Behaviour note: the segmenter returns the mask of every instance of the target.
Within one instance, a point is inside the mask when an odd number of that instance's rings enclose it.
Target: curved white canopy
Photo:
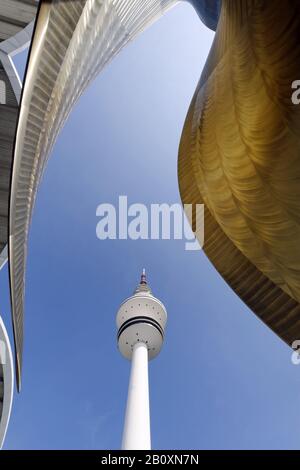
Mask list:
[[[3,444],[6,433],[11,411],[13,396],[13,388],[14,384],[13,373],[13,362],[11,348],[8,336],[3,322],[0,316],[0,450]]]

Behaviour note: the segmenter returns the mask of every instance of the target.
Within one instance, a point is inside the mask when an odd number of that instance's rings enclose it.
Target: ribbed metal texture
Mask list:
[[[51,149],[57,136],[73,106],[86,87],[111,59],[135,36],[178,1],[174,0],[77,0],[70,2],[55,0],[51,2],[42,2],[32,47],[29,67],[25,83],[17,134],[12,184],[10,222],[10,274],[12,303],[17,359],[17,382],[20,389],[22,361],[23,335],[24,284],[28,232],[33,207],[39,183]]]
[[[181,143],[179,163],[179,180],[181,195],[184,203],[205,203],[205,252],[227,282],[255,313],[276,333],[289,344],[300,338],[300,107],[293,105],[291,84],[297,78],[300,67],[300,6],[297,0],[288,1],[288,8],[281,1],[223,0],[221,15],[212,49],[195,94],[186,120]]]
[[[25,28],[34,18],[36,13],[37,1],[33,0],[1,0],[0,5],[0,42],[8,39],[14,36]]]
[[[5,103],[0,105],[0,254],[6,246],[8,239],[8,209],[11,171],[12,166],[13,146],[16,128],[18,111],[18,103],[12,88],[8,77],[3,67],[0,58],[0,80],[5,83]]]
[[[205,251],[223,277],[252,310],[283,339],[289,344],[300,336],[300,267],[299,190],[300,108],[291,104],[291,82],[296,79],[300,67],[299,18],[299,1],[290,0],[286,8],[281,0],[223,0],[215,40],[189,111],[182,138],[179,162],[179,181],[183,203],[205,203]],[[11,290],[17,355],[18,385],[20,381],[22,361],[24,292],[24,278],[29,224],[39,182],[55,139],[77,99],[95,76],[120,50],[124,45],[177,1],[173,0],[94,0],[66,2],[54,0],[42,5],[33,45],[18,126],[11,197],[10,234]],[[208,12],[212,19],[216,18],[214,1],[199,2],[200,12]]]
[[[13,375],[13,363],[11,349],[8,336],[3,322],[0,316],[0,450],[2,447],[3,443],[6,433],[8,424],[10,417],[13,395],[14,378]]]
[[[36,14],[37,4],[36,0],[1,0],[0,5],[0,77],[1,87],[0,110],[0,270],[3,265],[7,256],[8,228],[8,212],[10,183],[13,155],[13,146],[16,129],[19,103],[18,102],[21,90],[21,84],[12,66],[8,55],[21,47],[28,40],[25,30],[30,22],[32,22]]]

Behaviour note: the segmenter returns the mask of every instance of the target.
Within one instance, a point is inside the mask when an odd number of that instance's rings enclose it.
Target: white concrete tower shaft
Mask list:
[[[117,313],[118,345],[120,351],[124,357],[132,362],[128,393],[122,444],[122,450],[151,450],[149,394],[148,362],[159,354],[164,340],[164,334],[167,318],[167,312],[162,302],[153,296],[150,288],[146,280],[145,270],[143,270],[140,283],[132,296],[125,300],[121,305]]]
[[[150,416],[149,395],[148,366],[148,352],[147,345],[142,342],[138,342],[134,345],[132,357],[131,371],[129,385],[126,411],[125,420],[122,443],[122,450],[151,450]]]

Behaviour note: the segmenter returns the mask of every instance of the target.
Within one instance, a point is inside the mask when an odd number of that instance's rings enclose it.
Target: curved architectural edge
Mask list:
[[[291,84],[299,69],[300,51],[298,38],[299,26],[299,3],[295,1],[290,2],[291,9],[282,9],[282,3],[278,0],[271,2],[223,0],[220,20],[212,48],[188,112],[180,144],[178,171],[181,198],[184,204],[205,204],[205,234],[204,251],[217,270],[234,291],[268,327],[290,346],[300,335],[299,285],[294,279],[299,275],[299,175],[300,109],[291,102]],[[282,248],[284,252],[280,264],[276,258]],[[251,237],[245,237],[245,229],[250,229]],[[258,239],[257,245],[253,248],[254,239]],[[260,250],[264,254],[257,260]]]
[[[58,134],[77,100],[91,82],[112,58],[130,41],[178,2],[177,0],[76,0],[71,3],[57,0],[42,1],[36,26],[24,88],[17,130],[10,204],[9,239],[10,275],[13,323],[15,331],[17,384],[20,390],[22,362],[23,334],[24,284],[28,232],[37,189],[53,145]],[[218,0],[199,0],[192,2],[204,23],[213,27],[218,19]]]
[[[10,417],[13,398],[14,383],[13,362],[12,353],[10,343],[2,318],[0,316],[0,449],[2,448],[4,441]]]
[[[0,43],[0,71],[1,79],[5,82],[6,94],[6,103],[2,105],[0,112],[0,118],[4,132],[0,136],[0,145],[2,152],[0,159],[0,164],[2,179],[0,183],[0,205],[2,205],[0,212],[0,222],[1,226],[0,233],[0,270],[4,266],[8,258],[7,242],[8,226],[8,207],[10,180],[13,156],[13,143],[17,120],[18,108],[20,101],[22,86],[19,76],[12,59],[13,56],[29,45],[33,27],[33,21],[26,28],[7,40]]]
[[[1,19],[0,28],[0,80],[4,83],[5,103],[1,101],[0,106],[0,188],[0,270],[4,266],[7,261],[8,253],[7,247],[8,235],[8,206],[13,155],[13,143],[16,127],[18,110],[21,94],[22,87],[20,79],[13,62],[12,57],[27,47],[31,39],[34,21],[38,0],[32,0],[32,2],[27,2],[22,0],[17,3],[13,0],[4,0],[0,6],[0,15]]]
[[[175,0],[78,0],[68,3],[57,0],[41,3],[32,44],[29,63],[24,85],[16,137],[10,204],[9,244],[11,297],[17,361],[16,369],[18,387],[20,391],[22,362],[23,334],[24,285],[28,232],[37,189],[52,147],[72,108],[87,86],[114,56],[130,41],[162,15],[167,10],[178,2]]]
[[[221,8],[221,0],[188,0],[194,7],[198,14],[202,22],[211,30],[216,31],[219,19]]]

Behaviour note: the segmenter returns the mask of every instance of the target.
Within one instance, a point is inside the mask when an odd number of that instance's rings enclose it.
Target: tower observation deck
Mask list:
[[[167,313],[165,308],[161,301],[154,297],[148,284],[146,278],[145,270],[143,270],[140,282],[133,295],[124,301],[119,308],[116,319],[118,331],[118,346],[121,354],[132,362],[122,444],[122,449],[130,450],[151,449],[150,420],[149,394],[148,375],[148,361],[156,357],[159,353],[163,344],[167,317]]]

